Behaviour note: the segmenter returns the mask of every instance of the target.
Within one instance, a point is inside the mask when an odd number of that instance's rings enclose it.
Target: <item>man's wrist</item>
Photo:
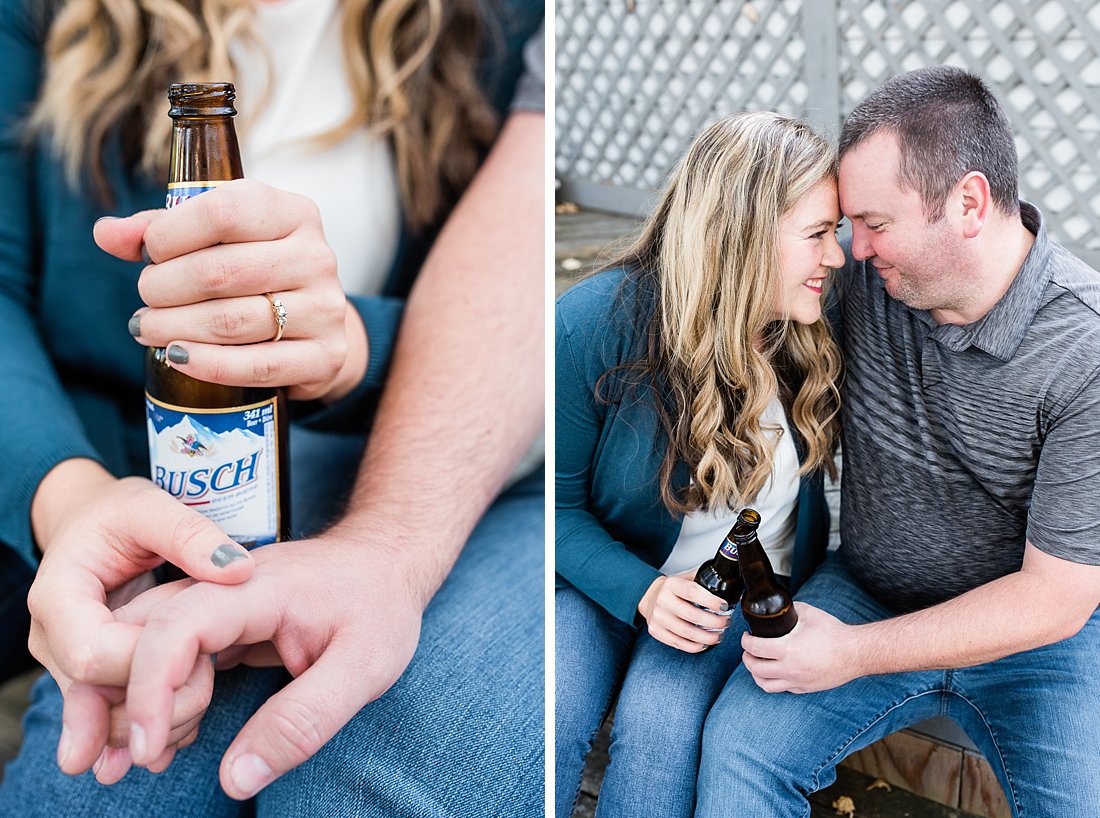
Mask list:
[[[377,572],[382,565],[391,575],[391,580],[401,585],[405,592],[404,596],[412,601],[420,612],[424,610],[448,574],[461,545],[450,547],[436,535],[416,532],[406,525],[381,517],[359,512],[347,516],[324,532],[320,537],[337,543],[350,563],[361,562],[364,570]]]
[[[859,625],[845,626],[845,637],[842,652],[845,664],[850,670],[852,679],[889,672],[884,666],[883,646],[878,638],[881,634],[880,621]]]

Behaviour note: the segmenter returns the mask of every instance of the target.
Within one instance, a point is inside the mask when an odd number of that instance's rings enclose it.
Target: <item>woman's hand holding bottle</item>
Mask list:
[[[720,642],[724,631],[729,624],[729,617],[712,611],[726,611],[728,606],[718,597],[705,590],[693,580],[694,570],[680,575],[658,577],[651,585],[638,604],[638,610],[646,620],[650,635],[665,644],[685,652],[698,653]]]
[[[93,229],[96,242],[104,251],[126,260],[147,262],[137,285],[145,306],[131,318],[130,331],[142,345],[167,348],[174,367],[200,380],[237,386],[288,386],[291,399],[333,401],[350,392],[365,374],[368,355],[367,335],[357,311],[348,303],[338,277],[335,257],[324,236],[320,215],[311,199],[244,178],[228,183],[167,210],[143,211],[126,218],[100,220]],[[280,300],[286,315],[282,336],[275,342],[278,326],[272,299]]]

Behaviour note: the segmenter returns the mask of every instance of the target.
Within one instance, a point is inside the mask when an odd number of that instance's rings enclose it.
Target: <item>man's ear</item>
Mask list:
[[[979,235],[988,215],[992,202],[988,179],[980,171],[971,171],[962,178],[956,188],[956,200],[958,204],[963,234],[967,238],[974,238]]]

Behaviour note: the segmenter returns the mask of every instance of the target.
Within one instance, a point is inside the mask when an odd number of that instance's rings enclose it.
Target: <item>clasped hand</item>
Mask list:
[[[384,693],[406,669],[418,644],[422,607],[412,592],[413,578],[405,575],[405,563],[383,546],[351,541],[331,532],[318,539],[268,545],[253,552],[257,567],[248,582],[234,586],[202,582],[166,592],[163,599],[136,599],[123,612],[145,618],[134,652],[126,698],[126,712],[133,726],[129,747],[135,764],[154,765],[173,744],[174,714],[193,682],[196,663],[218,653],[218,669],[237,664],[284,665],[295,679],[270,698],[246,723],[224,754],[219,774],[223,789],[233,798],[246,799],[317,752],[362,707]]]
[[[134,763],[157,773],[168,768],[176,751],[194,740],[213,691],[212,655],[218,654],[218,670],[238,664],[285,666],[294,679],[252,715],[225,752],[219,774],[224,791],[233,798],[245,799],[310,757],[365,705],[384,693],[405,670],[417,646],[424,600],[417,597],[406,562],[385,543],[367,544],[332,531],[318,539],[268,545],[219,567],[206,545],[220,534],[214,525],[143,480],[118,481],[113,500],[130,499],[131,507],[152,513],[150,520],[176,513],[175,527],[195,527],[174,560],[205,581],[187,580],[147,589],[110,613],[107,606],[159,559],[142,548],[112,573],[108,560],[80,557],[76,530],[66,528],[51,547],[31,595],[34,652],[54,674],[65,696],[59,764],[67,774],[82,773],[95,763],[96,778],[105,784],[119,780]],[[101,514],[105,536],[115,535],[110,512]],[[103,550],[124,561],[125,548]]]
[[[142,634],[141,620],[128,612],[125,603],[153,585],[150,571],[168,558],[192,576],[221,583],[241,583],[250,577],[254,564],[248,552],[233,543],[212,522],[140,477],[116,480],[92,462],[75,460],[64,463],[47,481],[64,494],[68,475],[74,472],[84,492],[61,521],[48,527],[47,547],[27,600],[31,615],[30,651],[51,673],[64,695],[63,727],[58,749],[58,764],[65,773],[76,774],[94,765],[97,778],[104,783],[116,782],[130,768],[130,722],[125,705],[131,662]],[[158,757],[147,761],[151,770],[165,769],[176,749],[192,742],[208,702],[213,673],[209,659],[195,658],[171,713],[172,733]],[[158,543],[155,551],[144,543]],[[165,587],[179,589],[184,583]]]

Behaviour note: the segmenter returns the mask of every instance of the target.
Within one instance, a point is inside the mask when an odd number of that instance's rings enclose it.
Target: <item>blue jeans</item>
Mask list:
[[[745,628],[740,613],[736,611],[722,643],[704,654],[687,654],[655,640],[644,631],[638,634],[570,586],[555,591],[556,784],[555,797],[557,818],[569,817],[578,795],[585,757],[618,691],[610,754],[596,811],[598,818],[675,818],[692,815],[702,728],[710,707],[741,658],[740,636]]]
[[[738,814],[774,818],[806,818],[811,812],[805,796],[834,782],[836,764],[850,754],[899,729],[933,716],[946,715],[957,721],[980,748],[996,773],[1016,818],[1066,818],[1070,816],[1100,816],[1100,613],[1096,613],[1079,633],[1070,639],[975,667],[863,677],[833,690],[804,695],[763,693],[743,667],[734,673],[711,711],[705,729],[696,815],[705,818],[728,814],[729,804],[738,804]],[[851,624],[879,621],[892,615],[857,586],[840,557],[834,554],[803,587],[797,597]]]
[[[543,475],[541,469],[503,494],[480,520],[451,573],[425,611],[419,646],[408,669],[387,693],[364,708],[313,757],[269,786],[248,804],[231,801],[221,791],[216,778],[221,755],[246,719],[289,678],[283,670],[242,668],[217,674],[213,700],[195,744],[179,752],[168,772],[156,775],[134,768],[115,786],[101,787],[90,773],[70,778],[59,772],[55,759],[63,703],[57,687],[47,674],[36,685],[24,724],[24,743],[19,756],[7,769],[0,790],[0,817],[109,816],[113,818],[291,816],[392,816],[398,818],[541,816],[544,810],[543,597],[544,533]],[[356,441],[295,430],[292,440],[295,476],[313,489],[328,480],[330,498],[349,484],[350,474],[334,470],[358,464]],[[296,501],[296,528],[331,516]],[[342,449],[322,458],[315,457],[334,445]]]

